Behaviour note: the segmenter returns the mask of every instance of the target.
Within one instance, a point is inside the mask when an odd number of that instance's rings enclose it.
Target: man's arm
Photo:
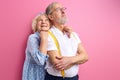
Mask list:
[[[81,43],[78,44],[77,55],[72,57],[73,61],[72,63],[75,64],[82,64],[86,62],[87,60],[88,62],[88,56],[86,51]]]
[[[82,44],[80,43],[79,42],[77,51],[76,56],[66,57],[64,57],[66,56],[55,58],[59,60],[55,63],[54,62],[54,67],[58,70],[68,69],[74,65],[81,64],[85,63],[88,59],[88,56]]]
[[[52,51],[48,51],[47,54],[49,55],[49,59],[50,61],[53,65],[56,70],[61,70],[59,71],[70,68],[73,64],[72,61],[72,57],[67,57],[58,55],[58,51],[54,50],[50,50]]]
[[[49,54],[49,59],[52,64],[56,64],[58,61],[58,59],[56,59],[56,56],[60,57],[60,55],[59,55],[57,50],[50,50],[52,51],[47,51],[48,56]]]

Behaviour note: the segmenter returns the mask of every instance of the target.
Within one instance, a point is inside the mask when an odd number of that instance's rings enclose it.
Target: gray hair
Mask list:
[[[42,15],[47,15],[43,12],[40,13],[33,19],[32,24],[32,28],[33,32],[36,32],[37,30],[37,22],[38,18]]]
[[[55,4],[59,3],[57,2],[51,2],[53,3],[49,4],[45,11],[47,15],[51,14],[52,11],[51,11]]]

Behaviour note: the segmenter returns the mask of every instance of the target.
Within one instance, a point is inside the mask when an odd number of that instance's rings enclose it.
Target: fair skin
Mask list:
[[[41,41],[40,44],[41,42],[39,49],[42,53],[46,54],[47,52],[47,44],[48,40],[47,42],[48,35],[48,31],[50,27],[50,23],[49,20],[45,14],[42,14],[37,20],[37,30],[39,33],[40,39],[41,37]]]
[[[47,42],[48,38],[48,31],[50,27],[50,23],[48,17],[44,14],[42,14],[42,15],[38,17],[37,22],[37,30],[39,33],[40,39],[41,37],[41,41],[40,44],[41,42],[39,49],[42,53],[47,54],[47,44],[48,40]],[[67,31],[69,34],[71,32],[71,28],[67,27],[63,29],[65,30],[63,31]],[[70,37],[70,34],[67,36]]]
[[[60,70],[64,70],[68,69],[74,65],[81,64],[85,63],[88,59],[88,55],[87,55],[86,51],[81,43],[79,43],[78,46],[77,51],[75,56],[67,57],[69,56],[65,57],[67,56],[62,56],[58,55],[58,51],[54,50],[50,51],[48,51],[48,54],[50,58],[50,60],[54,66],[56,68],[54,69]],[[53,11],[52,13],[48,15],[49,19],[52,21],[53,25],[57,28],[62,32],[64,33],[64,30],[63,30],[65,26],[65,23],[61,21],[63,20],[64,22],[66,19],[66,15],[64,9],[63,11],[63,6],[59,3],[53,5],[55,6],[50,10]]]

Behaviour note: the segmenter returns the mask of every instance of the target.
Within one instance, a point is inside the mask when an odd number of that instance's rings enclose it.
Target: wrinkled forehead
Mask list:
[[[53,10],[57,8],[62,8],[63,6],[63,5],[59,3],[56,3],[52,5],[54,6],[50,9]]]
[[[48,19],[48,18],[46,14],[41,14],[43,15],[39,15],[37,18],[37,20],[44,19]]]

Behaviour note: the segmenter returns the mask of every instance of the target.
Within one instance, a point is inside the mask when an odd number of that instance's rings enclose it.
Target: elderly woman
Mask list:
[[[48,34],[47,30],[48,31],[50,27],[50,23],[48,17],[45,15],[47,14],[41,13],[39,15],[34,18],[32,23],[32,27],[34,34],[31,34],[28,39],[26,51],[26,56],[23,68],[23,71],[22,80],[44,80],[45,72],[45,68],[44,70],[45,64],[45,62],[47,59],[48,58],[46,54],[47,52],[47,40]]]
[[[32,25],[32,29],[34,33],[29,36],[27,44],[26,53],[26,57],[24,63],[23,69],[22,80],[44,80],[45,74],[45,63],[48,58],[47,53],[47,49],[48,35],[48,31],[50,27],[50,23],[48,18],[45,13],[40,13],[40,14],[36,16],[33,20]],[[69,33],[68,36],[70,36],[71,30],[69,27],[65,27],[64,30]]]

